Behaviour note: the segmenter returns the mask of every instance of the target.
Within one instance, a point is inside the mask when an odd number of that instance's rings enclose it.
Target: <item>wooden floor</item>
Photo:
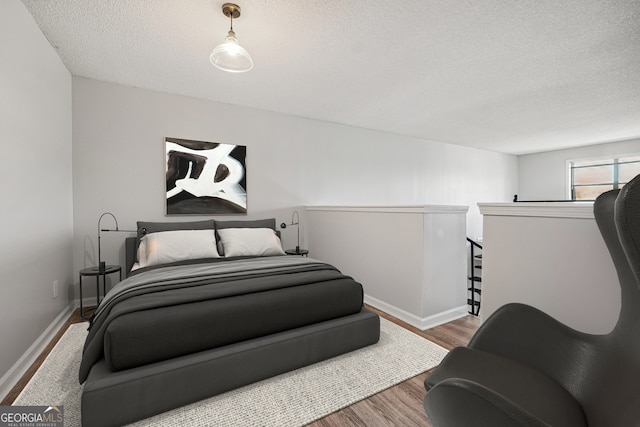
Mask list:
[[[50,343],[48,344],[40,355],[23,376],[2,401],[0,405],[3,406],[11,405],[44,361],[55,345],[66,331],[71,324],[85,322],[85,320],[80,317],[80,309],[76,309],[54,337]]]
[[[371,426],[432,426],[425,414],[422,404],[425,394],[423,383],[430,370],[417,376],[310,424],[310,427]],[[466,345],[480,324],[478,317],[469,315],[462,318],[428,330],[422,331],[368,305],[368,308],[383,317],[399,325],[448,349],[458,346]],[[2,401],[0,405],[11,405],[18,395],[34,374],[70,324],[82,322],[78,309],[70,317],[62,328],[18,383]]]
[[[334,413],[313,423],[309,424],[310,427],[324,427],[357,426],[368,427],[399,426],[407,427],[412,426],[431,426],[421,403],[425,397],[424,380],[431,371],[427,371],[375,395]],[[383,312],[369,306],[366,307],[383,317],[447,349],[466,345],[481,323],[476,316],[469,315],[457,320],[423,331],[407,324]]]

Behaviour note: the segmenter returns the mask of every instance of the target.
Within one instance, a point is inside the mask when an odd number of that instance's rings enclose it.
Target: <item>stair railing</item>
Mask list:
[[[476,257],[474,252],[474,248],[478,248],[482,250],[482,245],[471,239],[467,237],[467,240],[470,244],[470,275],[467,277],[470,282],[470,286],[467,290],[471,292],[471,297],[467,299],[467,303],[471,308],[469,312],[471,314],[477,316],[479,315],[481,294],[481,289],[477,289],[475,285],[476,282],[481,282],[481,277],[475,275],[475,268],[481,268],[481,266],[476,266],[475,261]],[[476,294],[478,295],[478,299],[476,301]]]

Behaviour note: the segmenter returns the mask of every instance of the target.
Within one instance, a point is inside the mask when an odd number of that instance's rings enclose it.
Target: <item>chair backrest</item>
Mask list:
[[[628,186],[634,184],[633,180],[622,190],[613,190],[602,194],[594,204],[594,215],[602,236],[615,266],[621,288],[621,311],[617,327],[613,332],[620,333],[618,329],[631,322],[637,317],[634,312],[640,302],[640,290],[638,286],[638,272],[634,272],[632,266],[633,262],[628,258],[628,253],[633,252],[633,236],[629,229],[629,222],[634,220],[627,211],[626,207],[631,199],[636,198],[640,203],[640,187],[630,193],[633,188]],[[640,217],[636,216],[635,221],[640,223]],[[635,182],[640,185],[640,180]]]
[[[613,331],[602,338],[597,352],[588,366],[580,367],[588,370],[583,392],[579,397],[590,426],[640,426],[640,246],[640,174],[619,191],[615,190],[605,193],[598,198],[594,205],[594,214],[599,228],[616,268],[621,289],[621,310],[619,319]]]
[[[640,290],[640,174],[623,187],[616,201],[615,210],[615,221],[621,244],[622,245],[631,269],[635,278],[635,282],[634,295]],[[635,309],[639,308],[636,304]]]

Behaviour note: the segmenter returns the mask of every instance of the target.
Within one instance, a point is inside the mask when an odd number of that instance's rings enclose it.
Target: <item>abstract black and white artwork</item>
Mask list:
[[[246,146],[172,138],[166,137],[165,141],[166,157],[166,215],[203,214],[247,214],[246,169]]]

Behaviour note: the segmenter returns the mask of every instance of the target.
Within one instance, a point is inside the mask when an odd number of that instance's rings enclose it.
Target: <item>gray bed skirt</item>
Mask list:
[[[219,348],[127,370],[115,372],[110,371],[103,359],[93,366],[85,383],[81,405],[82,425],[86,427],[99,426],[118,426],[139,420],[237,388],[373,344],[379,340],[380,329],[379,316],[363,308],[359,313]]]

